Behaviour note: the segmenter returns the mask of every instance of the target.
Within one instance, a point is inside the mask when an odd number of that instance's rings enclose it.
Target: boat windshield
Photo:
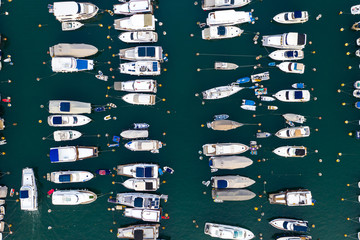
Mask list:
[[[134,33],[131,33],[130,35],[130,39],[133,40],[134,40]]]
[[[287,129],[286,134],[289,138],[291,135],[290,134],[290,130],[288,130]]]
[[[285,97],[288,101],[289,99],[289,91],[286,91]]]
[[[78,2],[77,4],[78,8],[77,12],[78,14],[81,13],[81,6]]]
[[[285,21],[289,20],[288,15],[288,13],[284,14],[284,20],[287,20]]]
[[[78,121],[78,118],[76,117],[73,118],[75,125]]]

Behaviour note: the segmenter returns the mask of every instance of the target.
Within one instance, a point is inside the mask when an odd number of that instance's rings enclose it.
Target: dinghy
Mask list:
[[[305,122],[306,122],[306,118],[303,116],[298,114],[294,114],[289,113],[281,115],[288,121],[289,121],[302,124]]]
[[[161,73],[160,63],[156,61],[137,61],[135,62],[129,62],[120,64],[120,73],[132,75],[141,76],[151,76],[160,75]]]
[[[278,131],[275,135],[276,136],[283,139],[289,139],[296,138],[309,137],[310,135],[310,128],[307,126],[302,126],[300,127],[295,127],[285,128]]]
[[[281,101],[286,102],[306,102],[310,101],[310,92],[307,90],[295,90],[291,89],[289,90],[282,90],[273,95],[276,98]]]
[[[138,130],[142,129],[141,130],[147,129],[151,126],[149,124],[145,123],[134,123],[133,126],[133,128]]]
[[[132,139],[143,138],[147,138],[149,134],[148,130],[125,130],[120,133],[120,136],[125,139]]]
[[[303,23],[308,21],[309,17],[308,12],[306,11],[296,11],[292,12],[285,12],[277,14],[274,18],[273,16],[273,20],[279,23],[286,24],[290,24]]]
[[[238,68],[239,66],[233,63],[223,62],[215,62],[214,68],[216,69],[214,70],[234,70]]]
[[[230,189],[245,188],[250,186],[254,184],[256,182],[255,181],[249,178],[237,175],[230,175],[226,176],[215,176],[210,179],[213,181],[212,187],[219,189]]]
[[[156,95],[152,94],[134,93],[131,93],[124,95],[122,98],[125,102],[136,105],[155,105],[156,103]]]
[[[92,121],[89,117],[81,115],[52,115],[50,116],[49,116],[47,121],[49,126],[58,127],[69,127],[80,126],[85,125]]]
[[[53,136],[55,141],[68,141],[77,139],[82,136],[82,133],[78,131],[72,130],[57,130],[59,131],[54,131]]]
[[[360,38],[357,38],[356,43],[357,46],[360,46]]]
[[[114,20],[114,27],[116,30],[131,31],[154,31],[155,29],[155,19],[154,15],[150,14],[135,14],[133,16]]]
[[[81,114],[85,113],[90,114],[91,112],[91,104],[89,103],[76,101],[58,100],[50,100],[49,103],[49,113],[54,114]]]
[[[73,183],[86,182],[92,179],[94,176],[93,174],[87,171],[61,171],[57,172],[52,172],[49,174],[47,174],[47,180],[52,182],[60,184],[65,183]]]
[[[355,56],[360,57],[360,49],[358,49],[357,51],[356,49]]]
[[[202,3],[202,9],[205,10],[221,9],[236,8],[242,7],[250,3],[252,1],[250,0],[209,0],[203,0]]]
[[[272,106],[271,105],[267,106],[267,109],[270,110],[278,110],[278,107],[276,106]]]
[[[123,186],[129,189],[131,189],[137,191],[155,191],[159,189],[160,185],[160,179],[158,178],[146,178],[142,179],[136,178],[130,178],[132,179],[128,179],[122,183]]]
[[[271,136],[271,133],[265,132],[259,132],[257,133],[256,134],[256,138],[267,138]]]
[[[245,31],[235,26],[211,26],[211,27],[203,29],[202,32],[202,39],[207,40],[221,39],[225,39],[237,37],[241,36],[241,34]]]
[[[71,21],[67,22],[62,22],[61,27],[62,25],[62,31],[70,31],[75,30],[80,28],[85,25],[84,24],[80,22],[76,21]]]
[[[256,109],[256,103],[254,101],[250,100],[243,99],[242,101],[242,105],[240,107],[245,110],[255,111]]]
[[[283,62],[280,64],[276,65],[279,69],[285,72],[290,73],[303,74],[305,70],[305,65],[301,63],[287,62]]]
[[[150,240],[154,240],[158,239],[159,235],[159,230],[160,224],[137,224],[139,225],[135,225],[122,228],[118,228],[117,233],[117,238],[124,239],[122,238],[129,239],[137,239]]]
[[[255,20],[252,16],[251,12],[238,11],[232,10],[221,10],[223,11],[218,11],[210,12],[206,20],[206,24],[209,26],[227,26],[238,25],[238,24],[254,22]]]
[[[159,149],[163,146],[162,142],[161,142],[157,140],[134,140],[125,144],[124,146],[128,149],[132,151],[149,151],[152,153],[159,153]]]
[[[165,195],[161,195],[145,193],[139,193],[133,192],[131,193],[119,193],[117,194],[115,199],[113,198],[109,198],[107,202],[123,205],[140,209],[160,209],[160,202],[162,199],[166,202],[169,196]]]
[[[212,171],[215,170],[222,169],[226,169],[230,170],[237,169],[245,168],[253,164],[252,160],[246,157],[242,156],[218,156],[216,157],[211,157],[209,160],[209,165]]]
[[[359,80],[355,82],[353,86],[355,87],[353,88],[360,89],[360,80]]]
[[[156,93],[157,91],[157,84],[156,80],[146,79],[139,79],[135,80],[122,82],[114,82],[114,90],[118,91],[135,92],[145,92]]]
[[[297,89],[301,89],[305,88],[305,84],[303,83],[295,83],[291,85],[293,88]]]
[[[255,74],[250,76],[252,82],[254,83],[263,81],[268,80],[270,79],[270,75],[269,72],[262,72],[264,73]]]
[[[304,58],[304,52],[301,50],[277,50],[269,54],[269,57],[274,60],[282,61],[286,61],[286,60],[290,61],[295,60],[300,60]]]
[[[219,143],[215,144],[206,144],[202,146],[204,155],[209,156],[229,155],[233,155],[242,153],[247,151],[248,149],[249,151],[249,147],[243,144],[239,143]]]
[[[222,131],[226,131],[230,130],[235,129],[244,125],[244,124],[236,122],[237,121],[225,120],[218,120],[216,121],[215,121],[207,123],[207,127],[212,129],[215,130]]]
[[[356,98],[360,98],[360,89],[355,89],[353,92],[353,96]]]
[[[75,44],[59,43],[49,48],[49,55],[52,57],[71,57],[80,58],[87,57],[93,55],[95,55],[98,51],[98,49],[94,46],[87,44]]]
[[[67,146],[63,147],[58,147],[50,148],[50,152],[49,156],[50,156],[51,163],[55,163],[72,162],[85,159],[96,157],[98,157],[98,147],[78,146]]]
[[[246,83],[250,81],[250,78],[248,77],[245,77],[241,78],[237,80],[236,79],[236,83],[241,84]]]
[[[127,32],[121,33],[118,37],[120,40],[126,43],[153,43],[158,41],[158,35],[156,32],[150,31],[139,31],[137,32]]]
[[[307,38],[306,34],[302,34],[294,32],[290,32],[288,33],[273,35],[263,36],[262,41],[263,46],[266,47],[270,47],[282,49],[302,49],[305,47]]]
[[[229,115],[225,114],[222,114],[218,115],[214,115],[214,121],[221,120],[225,120],[229,118]]]
[[[228,97],[244,89],[244,87],[240,87],[238,84],[234,84],[233,82],[233,84],[225,86],[216,87],[202,92],[203,98],[208,100],[219,99],[223,98]]]
[[[267,102],[271,101],[275,101],[276,99],[272,97],[268,96],[261,96],[260,99],[262,101],[267,101]]]
[[[113,6],[113,10],[114,14],[133,15],[133,14],[144,13],[151,13],[153,12],[153,8],[151,0],[130,0],[130,1],[120,4],[116,4]]]
[[[305,157],[307,154],[307,148],[303,146],[281,146],[283,147],[279,147],[273,150],[273,153],[278,154],[276,155],[288,158],[286,157]]]
[[[83,3],[72,1],[65,1],[63,2],[56,2],[55,1],[53,5],[48,5],[49,11],[49,13],[53,13],[57,20],[61,22],[78,20],[86,20],[91,18],[95,16],[97,13],[99,9],[97,6],[91,3],[86,3],[88,2]]]
[[[307,232],[308,230],[308,223],[307,221],[291,219],[281,218],[277,218],[279,219],[275,219],[269,222],[270,225],[278,229],[287,231],[300,232]]]
[[[226,201],[245,201],[250,200],[256,196],[256,194],[246,189],[216,189],[216,188],[212,190],[212,197],[214,201],[215,202],[220,203]]]
[[[123,215],[126,217],[128,217],[138,219],[147,222],[160,222],[161,216],[161,210],[147,209],[128,208],[126,208]]]
[[[357,22],[353,24],[351,28],[352,30],[359,31],[360,29],[360,22]]]
[[[254,238],[255,236],[252,232],[246,229],[239,227],[234,226],[226,225],[211,223],[206,223],[205,222],[204,233],[213,237],[224,239],[246,240],[250,240]]]
[[[90,191],[86,190],[57,190],[53,192],[52,197],[52,204],[55,205],[71,205],[88,204],[93,202],[97,199],[97,195],[94,193]]]
[[[356,15],[360,14],[360,5],[355,5],[351,7],[351,13],[352,15]]]
[[[355,108],[360,109],[360,102],[358,101],[356,102],[355,103]]]

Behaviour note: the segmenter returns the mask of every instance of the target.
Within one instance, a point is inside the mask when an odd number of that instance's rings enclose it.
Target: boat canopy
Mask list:
[[[59,182],[63,183],[66,182],[71,182],[71,174],[62,174],[64,175],[60,175],[59,178]]]
[[[295,11],[294,14],[294,18],[301,18],[302,16],[302,12],[300,11]]]
[[[303,99],[303,92],[301,91],[295,91],[294,95],[295,99]]]
[[[138,49],[138,53],[139,57],[155,57],[155,47],[139,47]]]
[[[305,156],[306,154],[306,150],[307,149],[299,148],[295,150],[295,155],[298,156]]]
[[[21,190],[20,193],[20,199],[25,199],[29,198],[29,191],[27,190]]]
[[[88,69],[88,60],[82,59],[76,59],[76,68],[79,70],[84,70]]]
[[[226,30],[225,26],[219,26],[218,29],[218,35],[223,36],[225,36],[226,32]]]
[[[296,51],[286,51],[285,53],[286,57],[290,58],[294,57],[298,57],[298,52]]]
[[[217,180],[217,188],[227,188],[228,186],[228,182],[225,180]]]
[[[143,207],[143,205],[144,199],[142,197],[138,197],[134,199],[134,207],[138,207],[139,208]]]
[[[55,16],[59,16],[74,15],[80,13],[81,9],[81,7],[79,3],[72,1],[68,1],[66,2],[54,2],[53,7]]]
[[[137,167],[136,170],[136,177],[140,178],[145,177],[153,177],[153,168],[151,167]]]

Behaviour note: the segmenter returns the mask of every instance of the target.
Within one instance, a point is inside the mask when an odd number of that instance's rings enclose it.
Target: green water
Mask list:
[[[358,79],[358,60],[353,56],[346,56],[346,51],[356,51],[355,40],[360,35],[348,29],[359,18],[348,14],[339,16],[338,11],[350,12],[350,6],[359,3],[353,0],[333,2],[323,1],[286,1],[274,0],[256,1],[242,10],[255,9],[254,15],[260,19],[254,25],[248,24],[240,27],[248,33],[239,38],[217,41],[203,41],[196,21],[204,22],[207,14],[191,1],[160,1],[154,15],[164,25],[157,28],[159,43],[169,55],[169,61],[161,66],[168,70],[156,78],[162,85],[157,95],[167,100],[153,107],[131,106],[115,98],[124,94],[110,90],[110,98],[105,98],[108,86],[112,85],[112,80],[105,82],[95,79],[94,73],[57,74],[51,77],[50,58],[47,54],[48,47],[61,42],[93,44],[103,51],[94,57],[97,62],[95,70],[101,70],[107,75],[114,75],[116,81],[136,78],[109,71],[110,67],[117,69],[120,60],[110,57],[121,48],[129,47],[117,39],[118,32],[106,28],[112,25],[114,18],[107,14],[101,14],[89,22],[87,26],[77,31],[61,32],[59,23],[47,10],[48,2],[36,1],[29,4],[23,1],[3,2],[1,12],[9,11],[9,16],[0,15],[1,32],[8,40],[1,46],[5,55],[11,54],[15,66],[4,65],[1,75],[1,81],[12,80],[11,84],[1,83],[2,96],[12,96],[12,107],[3,106],[1,110],[8,126],[3,132],[8,142],[1,150],[7,153],[1,157],[1,171],[12,173],[2,178],[0,183],[19,190],[21,181],[21,168],[34,167],[39,191],[39,211],[35,213],[22,212],[14,197],[7,200],[5,221],[13,225],[11,229],[14,233],[9,239],[115,239],[116,228],[140,222],[122,217],[121,213],[106,210],[111,206],[106,200],[109,192],[126,192],[125,188],[111,183],[123,178],[98,177],[86,183],[61,186],[47,182],[43,177],[49,172],[57,170],[85,170],[94,171],[99,168],[111,168],[119,164],[138,162],[152,162],[173,167],[176,173],[162,177],[167,183],[161,186],[159,193],[169,194],[169,201],[161,206],[171,219],[162,221],[161,238],[174,240],[199,239],[211,239],[203,233],[204,223],[208,221],[241,226],[250,229],[259,237],[261,232],[263,239],[272,239],[281,232],[271,227],[267,221],[277,217],[290,217],[304,219],[315,225],[310,232],[314,239],[339,240],[345,233],[350,234],[360,231],[360,225],[346,220],[347,217],[358,217],[359,204],[348,201],[341,202],[341,197],[356,201],[358,190],[345,184],[358,182],[358,141],[348,136],[348,132],[360,129],[355,125],[345,125],[344,120],[359,120],[359,112],[352,106],[355,100],[350,94],[336,92],[342,82],[348,84],[342,89],[348,93],[352,92],[352,82]],[[309,139],[281,140],[274,137],[257,141],[262,145],[258,156],[251,156],[255,163],[246,169],[230,171],[220,171],[215,174],[237,174],[257,180],[249,189],[264,197],[243,202],[214,203],[211,198],[211,189],[202,185],[201,181],[210,179],[211,175],[206,157],[201,162],[198,152],[204,143],[227,142],[239,142],[248,144],[258,129],[273,133],[286,126],[280,114],[290,112],[306,115],[312,131]],[[55,131],[45,123],[49,113],[39,105],[46,105],[50,99],[62,99],[83,101],[98,105],[110,102],[117,104],[118,108],[105,113],[92,114],[93,123],[76,129],[88,135],[101,134],[101,138],[85,137],[67,144],[76,145],[97,145],[103,151],[98,158],[67,164],[51,164],[47,156],[49,148],[60,144],[41,138]],[[312,43],[305,48],[306,73],[302,75],[285,74],[277,69],[263,69],[241,68],[236,71],[196,71],[197,68],[210,68],[216,60],[233,62],[239,65],[260,64],[264,66],[271,60],[237,57],[196,56],[194,53],[236,55],[267,55],[266,49],[252,43],[253,31],[263,34],[276,34],[290,31],[305,32]],[[271,80],[264,83],[271,94],[290,87],[292,83],[303,82],[310,88],[314,88],[312,95],[319,100],[300,104],[275,102],[280,109],[276,112],[259,109],[256,118],[251,117],[254,113],[240,109],[241,99],[255,99],[251,90],[244,90],[235,95],[221,100],[208,102],[204,106],[194,94],[213,87],[226,85],[239,78],[266,70],[270,71]],[[129,127],[132,122],[146,122],[150,124],[150,138],[165,141],[166,145],[158,154],[131,152],[122,147],[108,153],[106,133],[112,136]],[[309,188],[317,201],[314,207],[294,208],[269,205],[264,192],[264,180],[266,193],[289,188]],[[52,188],[87,188],[99,194],[99,199],[91,205],[79,206],[53,206],[45,193]],[[247,126],[228,132],[217,132],[201,127],[215,114],[228,113],[231,120],[246,123],[262,123],[261,128],[257,126]],[[278,25],[269,20],[280,11],[309,10],[310,22],[298,25]],[[271,151],[281,145],[306,145],[312,153],[304,159],[287,159],[276,157]],[[92,1],[102,9],[111,9],[116,2]],[[104,121],[103,117],[108,114],[118,117],[116,121]],[[321,13],[323,17],[318,22],[314,18]],[[268,160],[258,163],[258,158]],[[351,43],[348,47],[343,46],[345,42]],[[353,66],[353,70],[347,70],[347,66]],[[195,228],[194,219],[200,228]],[[346,29],[342,32],[338,31],[342,27]],[[106,39],[110,33],[112,39]],[[347,106],[340,106],[345,101]]]

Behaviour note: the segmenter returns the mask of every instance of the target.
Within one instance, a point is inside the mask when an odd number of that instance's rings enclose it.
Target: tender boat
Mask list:
[[[75,44],[59,43],[49,48],[49,55],[52,57],[72,57],[79,58],[91,56],[91,55],[95,55],[98,51],[98,49],[94,46],[87,44]]]
[[[55,4],[47,6],[49,7],[49,12],[54,14],[57,20],[61,22],[77,20],[86,20],[91,18],[95,16],[97,13],[99,9],[98,7],[91,3],[80,3],[72,1],[65,1],[63,2],[55,2],[53,3]]]
[[[250,76],[252,82],[255,83],[268,80],[270,79],[270,74],[268,71],[266,72],[255,74]]]
[[[351,14],[355,15],[360,14],[360,5],[355,5],[351,7]]]
[[[305,84],[303,83],[295,83],[291,85],[293,89],[294,88],[297,89],[301,89],[305,88]]]
[[[211,12],[208,14],[208,18],[206,20],[207,25],[210,26],[230,26],[239,24],[246,23],[254,22],[255,20],[252,16],[251,12],[238,11],[232,10],[223,10],[221,11],[217,11]]]
[[[204,99],[210,100],[215,99],[219,99],[223,98],[228,97],[244,89],[244,87],[241,87],[237,84],[230,84],[232,85],[223,86],[212,88],[202,92],[203,98]]]
[[[214,121],[221,120],[225,120],[229,118],[229,115],[225,114],[221,114],[217,115],[214,115]]]
[[[308,21],[309,17],[308,12],[306,11],[295,11],[293,12],[285,12],[277,14],[273,19],[275,21],[279,23],[286,24],[290,24],[303,23]]]
[[[113,10],[114,14],[133,15],[133,14],[144,13],[152,13],[153,11],[153,7],[151,1],[152,0],[131,0],[129,1],[121,4],[117,4],[113,6]]]
[[[146,222],[160,222],[161,216],[161,210],[147,209],[130,208],[126,208],[124,212],[124,216],[127,217],[138,219],[139,219]]]
[[[215,62],[214,66],[215,70],[234,70],[238,68],[239,66],[237,64],[225,62]]]
[[[202,3],[202,9],[205,10],[222,9],[237,8],[242,7],[250,3],[252,1],[250,0],[203,0]]]
[[[273,154],[274,153],[280,156],[285,157],[305,157],[307,154],[307,148],[303,146],[281,146],[283,147],[279,147],[273,150]]]
[[[245,31],[235,26],[211,26],[208,28],[206,28],[202,30],[202,39],[207,40],[220,39],[224,39],[238,37]]]
[[[268,96],[261,96],[260,99],[262,101],[270,102],[271,101],[275,101],[276,99],[272,97]]]
[[[273,95],[276,98],[281,101],[286,102],[306,102],[310,101],[310,92],[307,90],[297,90],[291,89],[289,90],[282,90]]]
[[[214,201],[214,202],[233,201],[245,201],[250,200],[256,196],[256,194],[246,189],[213,189],[212,192],[212,197]]]
[[[160,185],[160,179],[158,178],[140,178],[142,179],[136,178],[131,178],[122,183],[123,186],[129,189],[132,189],[136,191],[155,191],[159,189]]]
[[[243,144],[239,143],[218,143],[216,144],[207,144],[203,145],[203,151],[204,155],[209,156],[228,155],[233,155],[242,153],[247,151],[248,149],[249,151],[249,147]]]
[[[91,120],[89,117],[81,115],[52,115],[48,117],[48,124],[49,126],[58,127],[67,127],[80,126],[88,124]]]
[[[83,25],[84,27],[84,24],[80,22],[76,21],[70,21],[68,22],[62,22],[61,27],[62,27],[62,31],[69,31],[76,30],[82,27]]]
[[[160,63],[156,61],[137,61],[135,62],[129,62],[120,64],[120,73],[132,75],[141,76],[151,76],[160,75],[161,73]]]
[[[149,124],[145,123],[133,123],[133,128],[136,130],[144,130],[149,128],[150,126]]]
[[[281,218],[277,218],[279,219],[275,219],[269,222],[269,224],[278,229],[287,231],[300,232],[307,232],[308,230],[308,223],[307,221],[291,219]]]
[[[97,199],[97,195],[94,193],[90,191],[86,190],[57,190],[53,192],[52,197],[52,204],[55,205],[71,205],[88,204],[93,202]]]
[[[306,120],[306,119],[303,115],[295,114],[288,113],[286,114],[281,115],[288,121],[289,121],[302,124],[307,121]]]
[[[122,228],[118,228],[117,234],[117,238],[136,239],[150,240],[154,240],[158,239],[159,235],[159,230],[160,224],[138,224],[140,225],[135,225]]]
[[[237,175],[229,175],[227,176],[215,176],[211,178],[213,182],[212,187],[219,189],[225,189],[244,188],[249,187],[255,183],[255,181],[249,178]]]
[[[76,146],[67,146],[65,147],[60,147],[50,148],[50,157],[51,163],[53,163],[72,162],[89,158],[97,157],[98,155],[98,148],[96,147]]]
[[[242,156],[222,156],[218,157],[211,157],[209,160],[209,165],[213,173],[219,169],[226,169],[230,170],[237,169],[245,168],[253,164],[252,160],[246,157]]]
[[[157,91],[157,84],[156,80],[137,79],[137,80],[121,82],[114,82],[114,90],[118,91],[135,92],[145,92],[156,93]]]
[[[138,46],[136,47],[128,48],[124,49],[120,49],[119,54],[119,58],[121,59],[133,61],[156,61],[163,62],[164,60],[163,50],[161,46]]]
[[[278,240],[310,240],[313,238],[310,236],[289,236],[287,237],[282,237],[275,239]]]
[[[121,131],[120,135],[122,138],[127,139],[132,139],[143,138],[147,138],[149,134],[148,130],[126,130],[122,132]]]
[[[244,125],[244,124],[235,121],[227,120],[218,120],[210,122],[207,123],[207,127],[212,129],[215,130],[222,131],[226,131],[230,130],[235,129]]]
[[[283,49],[302,49],[305,47],[306,43],[306,38],[307,40],[306,34],[302,34],[294,32],[288,32],[290,33],[279,34],[277,35],[263,36],[262,41],[264,47],[271,47]]]
[[[256,138],[267,138],[271,136],[271,133],[267,132],[259,132],[257,133],[256,134]]]
[[[246,229],[239,227],[227,225],[211,223],[205,223],[204,232],[204,233],[213,237],[224,239],[249,240],[252,239],[256,236],[252,233],[252,232]]]
[[[360,98],[360,89],[355,89],[353,92],[353,96],[356,98]]]
[[[81,114],[86,113],[90,114],[91,112],[91,104],[89,103],[75,101],[59,100],[50,100],[49,103],[49,112],[52,114]]]
[[[121,175],[134,178],[158,178],[159,165],[155,164],[140,163],[136,164],[132,164],[118,165],[117,168],[117,175]]]
[[[36,182],[33,169],[31,168],[24,168],[22,171],[22,182],[20,190],[20,202],[21,210],[30,211],[37,211],[38,209],[38,194],[37,189]]]
[[[155,105],[156,103],[156,95],[152,94],[138,93],[131,93],[124,95],[122,98],[124,101],[130,104],[139,105]]]
[[[51,61],[52,71],[55,72],[61,72],[65,73],[72,72],[76,72],[89,70],[93,70],[94,66],[94,62],[93,60],[83,59],[78,59],[70,57],[53,57]]]
[[[359,80],[355,82],[353,86],[355,87],[353,88],[360,89],[360,80]]]
[[[353,24],[351,28],[352,30],[359,31],[360,29],[360,22],[357,22]]]
[[[163,146],[162,142],[161,142],[157,140],[132,140],[124,145],[126,148],[132,151],[149,151],[153,153],[159,153],[159,149]]]
[[[78,131],[72,130],[57,130],[59,131],[54,131],[53,136],[55,141],[68,141],[77,139],[82,136],[82,133]]]
[[[278,131],[275,135],[276,136],[283,139],[289,139],[296,138],[309,137],[310,135],[310,128],[307,126],[302,126],[300,127],[295,127],[285,128]]]
[[[359,46],[360,46],[360,38],[357,38],[356,41],[356,45]]]
[[[301,50],[276,50],[269,54],[269,57],[274,60],[283,61],[290,60],[288,61],[296,60],[300,60],[304,58],[304,52]]]
[[[56,172],[51,172],[51,173],[47,175],[47,180],[56,183],[72,183],[85,182],[91,180],[94,176],[93,174],[87,171],[60,171]]]
[[[358,101],[356,102],[355,103],[355,108],[360,109],[360,102]]]
[[[114,27],[116,30],[131,31],[155,31],[155,19],[154,15],[150,14],[137,14],[132,16],[115,20],[114,23]]]
[[[355,56],[360,57],[360,49],[359,49],[355,51]]]
[[[119,193],[116,195],[116,199],[110,198],[109,197],[108,202],[119,204],[140,209],[160,209],[160,202],[162,199],[166,202],[169,196],[165,195],[160,195],[144,193]]]
[[[313,204],[312,199],[312,195],[310,191],[305,189],[306,190],[290,190],[282,192],[277,193],[269,194],[269,200],[270,204],[278,204],[290,206],[310,206]]]
[[[138,31],[136,32],[126,32],[122,33],[117,37],[122,41],[128,43],[153,43],[158,41],[158,35],[156,32],[150,31]]]
[[[285,72],[290,73],[303,74],[305,70],[305,65],[301,63],[287,62],[283,62],[277,65],[276,65],[279,69]]]

